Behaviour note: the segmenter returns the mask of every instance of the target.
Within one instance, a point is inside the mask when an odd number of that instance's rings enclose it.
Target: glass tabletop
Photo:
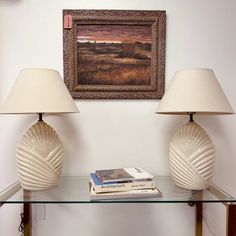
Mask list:
[[[175,185],[171,177],[155,177],[156,186],[163,195],[159,197],[137,198],[120,199],[100,200],[91,200],[89,193],[89,177],[70,177],[64,176],[60,178],[58,186],[54,188],[48,190],[38,191],[31,191],[23,190],[18,183],[17,186],[19,187],[14,187],[15,191],[10,191],[12,194],[8,194],[9,189],[0,192],[0,204],[13,203],[56,203],[60,204],[64,203],[68,204],[69,203],[138,203],[190,203],[188,204],[199,202],[236,202],[236,198],[231,196],[216,186],[212,184],[207,190],[199,191],[193,191],[181,188]]]

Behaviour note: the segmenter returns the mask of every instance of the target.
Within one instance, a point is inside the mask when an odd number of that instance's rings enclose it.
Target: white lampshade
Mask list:
[[[216,115],[223,114],[230,114],[234,113],[225,95],[212,70],[208,69],[190,69],[176,72],[173,79],[163,97],[155,113],[165,114],[184,115],[190,114],[190,118],[189,122],[176,131],[170,143],[169,156],[171,174],[176,184],[181,187],[194,190],[200,190],[208,188],[210,186],[214,168],[215,152],[215,148],[210,138],[203,128],[194,122],[193,118],[193,114],[212,114]]]
[[[218,81],[217,80],[213,71],[209,69],[190,69],[186,70],[181,70],[176,72],[156,111],[156,113],[165,114],[185,114],[188,112],[194,112],[198,114],[230,114],[234,113],[232,108],[227,99]]]
[[[25,69],[20,71],[20,73],[6,101],[1,110],[1,113],[11,114],[24,113],[70,113],[79,112],[79,111],[74,102],[60,75],[57,71],[49,69]]]

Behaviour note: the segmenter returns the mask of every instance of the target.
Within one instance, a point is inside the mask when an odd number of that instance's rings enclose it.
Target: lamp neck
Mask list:
[[[44,113],[38,113],[39,117],[39,120],[37,121],[41,122],[44,120],[42,118],[43,114]]]
[[[190,112],[186,113],[189,115],[189,122],[194,122],[193,117],[193,115],[196,113],[194,112]]]

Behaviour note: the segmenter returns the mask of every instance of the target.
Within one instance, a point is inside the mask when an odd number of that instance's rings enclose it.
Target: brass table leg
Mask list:
[[[227,207],[227,226],[226,224],[227,230],[227,234],[225,235],[230,236],[236,236],[236,204],[232,204],[228,203],[226,207]]]
[[[32,222],[32,213],[31,204],[27,202],[27,201],[30,197],[30,191],[24,190],[23,189],[23,193],[24,199],[26,202],[23,204],[23,213],[24,211],[23,218],[24,234],[24,236],[31,236]]]
[[[32,224],[31,219],[31,205],[28,203],[24,203],[24,207],[23,205],[24,211],[24,222],[23,220],[24,226],[24,236],[31,236],[31,228]]]
[[[196,205],[196,209],[195,207],[196,211],[196,236],[202,236],[202,202],[197,202]]]

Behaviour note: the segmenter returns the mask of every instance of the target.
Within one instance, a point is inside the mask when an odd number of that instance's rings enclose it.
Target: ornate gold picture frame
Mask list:
[[[166,11],[108,10],[63,10],[63,22],[64,27],[63,32],[64,54],[64,76],[65,82],[73,98],[90,99],[154,99],[161,98],[164,93],[165,69],[165,49],[166,27]]]

